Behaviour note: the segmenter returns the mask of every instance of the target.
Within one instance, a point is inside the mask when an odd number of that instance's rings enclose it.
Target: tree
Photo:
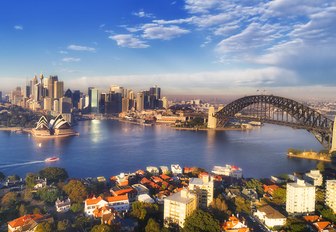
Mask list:
[[[35,232],[52,232],[54,231],[53,228],[52,224],[48,222],[43,222],[39,224],[38,225],[35,230]]]
[[[334,223],[336,223],[336,215],[331,208],[327,207],[326,205],[320,212],[323,218],[324,218]]]
[[[192,213],[189,217],[186,218],[184,225],[183,232],[215,232],[220,231],[220,226],[219,222],[215,219],[214,219],[212,215],[208,213],[201,210],[196,210],[196,211]]]
[[[2,206],[8,207],[12,206],[16,204],[18,199],[18,194],[14,192],[10,192],[6,193],[2,198],[1,203]]]
[[[17,175],[11,175],[13,176],[8,176],[8,180],[12,181],[16,181],[20,180],[20,177]]]
[[[25,180],[26,184],[27,187],[31,189],[35,186],[35,182],[37,178],[37,175],[33,173],[27,173]]]
[[[219,197],[215,198],[212,202],[210,206],[210,209],[212,213],[215,217],[216,219],[221,220],[222,220],[224,216],[226,216],[228,210],[228,206],[224,199],[222,195],[219,195]]]
[[[79,203],[73,203],[70,208],[73,213],[77,213],[83,210],[83,205]]]
[[[37,193],[41,200],[42,200],[47,203],[54,203],[57,199],[61,195],[59,190],[56,188],[42,188],[37,191]]]
[[[285,228],[288,229],[285,231],[298,232],[303,232],[307,231],[306,223],[301,220],[293,218],[288,218],[287,221]]]
[[[70,225],[69,220],[65,219],[65,220],[58,221],[57,226],[57,230],[60,231],[68,231],[70,227]]]
[[[63,188],[64,192],[68,195],[71,201],[76,203],[80,203],[84,201],[88,194],[86,186],[80,181],[78,180],[70,180]]]
[[[26,215],[27,214],[27,210],[24,204],[21,204],[19,207],[19,215],[22,216]]]
[[[237,196],[236,198],[235,196],[234,202],[236,209],[236,211],[240,213],[241,212],[250,213],[251,211],[251,206],[250,201],[244,199],[243,197]]]
[[[249,180],[246,184],[246,187],[252,189],[256,190],[257,192],[260,196],[264,194],[263,185],[259,180],[252,178],[254,179]]]
[[[147,226],[146,224],[145,231],[148,232],[160,232],[160,227],[159,223],[158,223],[152,218],[151,217],[148,221]]]
[[[278,189],[274,190],[273,194],[272,198],[273,196],[272,202],[278,205],[282,205],[285,204],[286,200],[286,190],[283,188],[276,188]]]
[[[39,175],[43,178],[47,178],[48,181],[55,182],[65,181],[68,178],[68,174],[65,169],[56,167],[49,167],[42,169],[39,173]]]
[[[132,204],[132,208],[131,215],[135,217],[140,220],[144,220],[150,216],[150,215],[154,215],[158,213],[159,208],[157,204],[154,204],[142,202],[137,201]]]
[[[100,225],[95,225],[91,230],[91,232],[112,232],[112,228],[108,225],[102,224]]]
[[[0,172],[0,182],[5,180],[6,177],[4,173]]]

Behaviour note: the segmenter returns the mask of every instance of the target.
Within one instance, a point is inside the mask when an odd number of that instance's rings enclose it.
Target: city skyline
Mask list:
[[[129,1],[102,1],[95,3],[85,1],[80,4],[61,1],[50,3],[39,1],[35,3],[19,1],[0,3],[1,9],[0,19],[3,23],[1,27],[0,47],[2,51],[0,58],[0,71],[1,90],[8,91],[16,86],[21,86],[35,74],[58,75],[68,84],[65,88],[79,89],[83,90],[90,86],[101,88],[114,84],[131,87],[136,90],[157,84],[164,88],[167,94],[181,94],[242,95],[256,93],[256,89],[266,89],[269,93],[305,97],[308,91],[310,96],[335,98],[336,70],[333,64],[335,60],[335,30],[332,24],[335,20],[336,4],[332,1],[301,2],[281,0],[243,3],[228,1],[211,0],[206,2],[197,0],[148,2]]]

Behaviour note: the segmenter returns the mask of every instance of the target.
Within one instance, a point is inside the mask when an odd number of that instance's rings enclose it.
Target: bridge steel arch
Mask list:
[[[333,133],[333,121],[315,110],[303,104],[291,99],[272,95],[255,95],[251,96],[245,96],[230,103],[213,115],[217,118],[217,126],[224,126],[230,118],[241,118],[253,120],[257,120],[262,122],[288,126],[300,129],[305,129],[313,134],[323,146],[329,149],[331,148],[332,137]],[[237,115],[239,113],[245,108],[258,103],[265,111],[267,107],[272,106],[285,112],[295,119],[295,121],[288,120],[288,116],[286,119],[281,118],[281,120],[261,115],[259,117],[247,116],[242,117]]]

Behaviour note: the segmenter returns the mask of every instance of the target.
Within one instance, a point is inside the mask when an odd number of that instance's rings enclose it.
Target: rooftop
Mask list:
[[[272,207],[268,205],[266,205],[261,207],[257,210],[265,213],[268,218],[278,219],[279,218],[286,218],[285,216],[278,211],[276,210]]]
[[[186,189],[183,189],[179,192],[177,192],[173,194],[172,195],[165,198],[165,199],[182,203],[186,204],[190,202],[195,198],[196,198],[196,195],[190,192]]]

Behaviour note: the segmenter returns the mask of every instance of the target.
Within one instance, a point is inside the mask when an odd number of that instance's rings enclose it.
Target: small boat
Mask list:
[[[45,162],[54,162],[59,160],[59,158],[57,157],[50,157],[46,159],[45,158]]]
[[[42,147],[42,143],[40,143],[39,142],[38,147]]]

